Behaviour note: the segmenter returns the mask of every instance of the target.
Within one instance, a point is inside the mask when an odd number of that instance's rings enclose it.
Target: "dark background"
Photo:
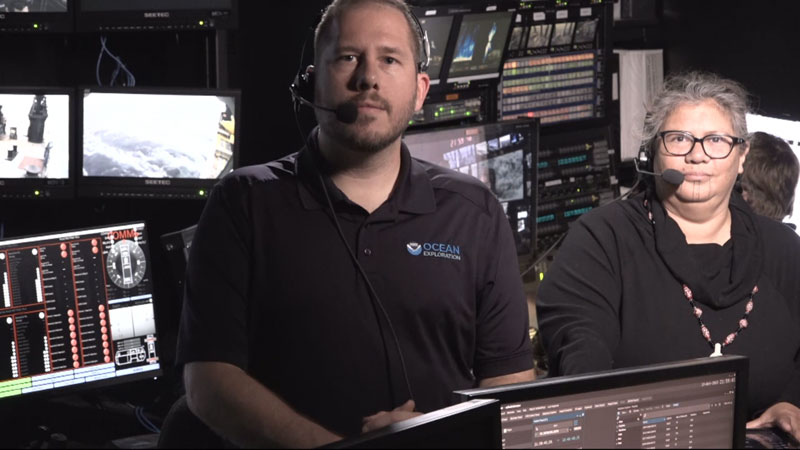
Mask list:
[[[133,71],[139,87],[220,87],[242,89],[242,109],[236,123],[240,130],[240,165],[260,164],[298,150],[303,142],[293,115],[288,87],[299,67],[311,61],[312,41],[310,29],[327,0],[274,1],[242,0],[239,6],[239,29],[226,31],[227,45],[223,48],[227,83],[217,83],[214,31],[107,32],[108,46]],[[799,57],[800,53],[800,2],[771,0],[749,1],[715,0],[644,0],[637,2],[641,15],[614,26],[614,48],[664,48],[666,72],[693,69],[711,70],[739,81],[753,94],[754,107],[762,114],[800,119]],[[157,415],[164,412],[180,389],[178,375],[172,368],[180,299],[175,284],[177,279],[158,240],[161,235],[196,224],[205,202],[198,200],[75,199],[62,201],[50,200],[0,200],[0,233],[8,237],[144,219],[149,227],[154,278],[159,305],[157,311],[166,375],[162,380],[111,389],[108,394],[122,402],[139,401]],[[19,35],[0,34],[0,86],[96,86],[95,66],[100,48],[100,33]],[[100,436],[145,433],[132,422],[130,428],[121,427]],[[21,427],[19,442],[29,439],[34,421]],[[108,80],[113,67],[107,63],[103,66],[103,80]],[[301,121],[306,133],[311,115],[304,111]],[[0,420],[10,414],[8,404],[0,406]],[[70,414],[55,407],[52,414],[65,419]],[[307,38],[306,61],[301,64],[300,53]],[[439,4],[444,2],[422,0],[415,4]],[[86,407],[97,412],[97,402]]]

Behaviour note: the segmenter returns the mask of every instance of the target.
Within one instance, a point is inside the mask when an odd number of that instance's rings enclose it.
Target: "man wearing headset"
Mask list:
[[[430,84],[419,26],[402,0],[335,0],[324,13],[315,37],[315,68],[311,70],[318,128],[311,133],[304,150],[272,163],[238,169],[216,186],[203,213],[193,242],[186,278],[186,294],[178,347],[178,363],[183,365],[189,408],[215,431],[239,446],[316,446],[450,405],[452,390],[533,380],[532,348],[528,336],[528,316],[510,227],[499,202],[478,180],[413,159],[400,139],[414,111],[422,107]]]

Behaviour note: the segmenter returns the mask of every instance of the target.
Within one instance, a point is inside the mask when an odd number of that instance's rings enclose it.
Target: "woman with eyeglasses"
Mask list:
[[[800,438],[800,310],[800,237],[786,226],[753,213],[733,187],[747,155],[746,129],[747,95],[742,85],[709,73],[693,72],[669,77],[646,112],[641,160],[648,160],[645,170],[655,175],[640,175],[639,191],[623,201],[617,201],[582,216],[571,228],[538,291],[537,304],[539,329],[548,354],[551,376],[581,373],[724,354],[738,354],[750,357],[748,427],[778,426]]]

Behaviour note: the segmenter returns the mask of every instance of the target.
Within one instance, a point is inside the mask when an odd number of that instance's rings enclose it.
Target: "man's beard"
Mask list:
[[[380,112],[387,114],[390,120],[389,129],[385,132],[367,130],[368,126],[377,119],[360,114],[354,124],[342,124],[333,115],[327,114],[319,122],[321,128],[336,141],[348,149],[362,153],[376,153],[394,143],[404,132],[415,110],[416,100],[416,91],[407,104],[393,116],[393,108],[384,100],[376,96],[359,96],[351,102],[367,101],[380,104],[384,110]]]

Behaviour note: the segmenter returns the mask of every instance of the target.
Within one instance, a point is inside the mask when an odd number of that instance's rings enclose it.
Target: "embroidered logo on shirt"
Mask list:
[[[456,245],[441,243],[426,243],[420,244],[416,242],[409,242],[406,247],[409,253],[414,256],[422,255],[423,256],[449,259],[461,261],[461,255],[460,246]]]
[[[416,242],[411,242],[407,244],[407,249],[410,254],[416,256],[420,255],[422,252],[422,245]]]

